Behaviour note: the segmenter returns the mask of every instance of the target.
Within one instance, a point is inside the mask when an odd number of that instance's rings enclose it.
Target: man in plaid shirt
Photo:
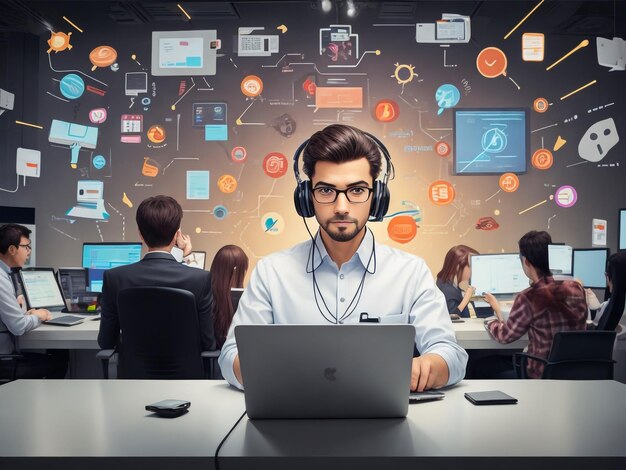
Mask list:
[[[552,243],[551,236],[545,231],[529,231],[518,242],[523,270],[531,282],[531,286],[516,296],[507,321],[503,320],[499,303],[491,293],[485,293],[485,299],[493,308],[497,318],[485,322],[485,327],[496,341],[503,343],[511,343],[527,333],[529,337],[527,352],[532,355],[547,359],[554,336],[558,331],[569,330],[582,330],[586,328],[587,307],[584,289],[578,282],[571,280],[555,281],[549,268],[548,257],[548,245]],[[491,371],[495,375],[502,374],[513,377],[511,359],[500,356],[499,360],[491,361]],[[527,370],[528,376],[532,378],[541,378],[544,366],[539,361],[529,360]]]

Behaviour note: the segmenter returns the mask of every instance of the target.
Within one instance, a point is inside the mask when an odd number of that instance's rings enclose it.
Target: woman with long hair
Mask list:
[[[235,310],[232,302],[231,293],[231,288],[242,288],[244,279],[248,268],[248,258],[244,251],[237,245],[226,245],[219,249],[214,258],[210,268],[211,276],[211,288],[213,296],[213,312],[214,330],[218,348],[221,348],[226,338]]]
[[[470,315],[467,307],[474,293],[474,287],[467,285],[464,293],[460,287],[468,283],[471,275],[469,259],[471,254],[480,254],[474,249],[465,245],[458,245],[451,248],[447,253],[445,257],[443,267],[436,277],[436,281],[437,287],[441,290],[445,297],[449,313],[452,316],[469,317]]]
[[[588,307],[597,311],[593,323],[597,329],[623,331],[620,322],[624,312],[626,293],[626,251],[622,251],[613,254],[608,258],[606,268],[606,275],[608,291],[610,296],[609,299],[600,304],[597,298],[591,289],[586,289]]]

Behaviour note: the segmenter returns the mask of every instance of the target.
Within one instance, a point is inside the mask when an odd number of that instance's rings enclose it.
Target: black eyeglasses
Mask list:
[[[313,196],[316,201],[321,204],[333,204],[337,199],[339,194],[344,194],[349,202],[355,204],[364,203],[368,201],[373,190],[373,188],[358,186],[354,186],[344,190],[328,187],[320,187],[313,189]]]
[[[32,251],[32,247],[31,244],[20,244],[17,246],[22,247],[27,249],[27,251]]]

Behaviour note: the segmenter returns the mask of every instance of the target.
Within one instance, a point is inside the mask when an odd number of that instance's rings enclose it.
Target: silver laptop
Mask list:
[[[405,417],[408,411],[408,401],[415,330],[412,325],[239,325],[234,328],[244,383],[246,410],[250,418],[282,419],[287,418],[387,418]]]
[[[37,308],[35,309],[44,308],[55,314],[53,319],[46,322],[47,323],[66,326],[70,326],[81,323],[85,320],[81,317],[69,315],[58,316],[57,314],[66,310],[66,305],[65,300],[53,268],[30,268],[19,271],[20,278],[27,306],[28,309]]]

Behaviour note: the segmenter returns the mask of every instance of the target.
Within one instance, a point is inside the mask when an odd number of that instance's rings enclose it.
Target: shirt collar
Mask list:
[[[8,274],[12,273],[11,272],[11,268],[5,263],[1,260],[0,261],[0,268],[5,272]]]
[[[373,252],[374,240],[372,232],[366,227],[366,232],[364,237],[355,254],[348,263],[352,263],[356,256],[360,260],[361,264],[365,269],[372,270],[371,261]],[[307,264],[307,271],[316,270],[323,263],[329,263],[332,261],[325,247],[320,234],[319,229],[315,236],[315,247],[312,248],[313,254],[308,257]]]

